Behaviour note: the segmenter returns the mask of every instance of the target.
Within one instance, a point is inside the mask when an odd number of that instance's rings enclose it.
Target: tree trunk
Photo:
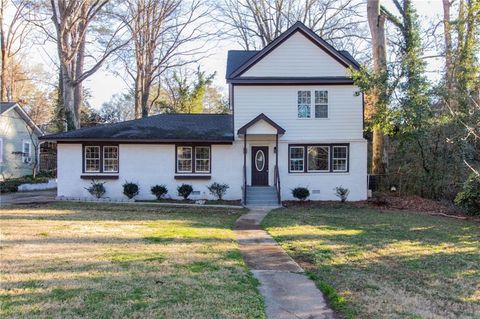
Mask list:
[[[6,50],[5,51],[2,47],[1,54],[2,59],[1,64],[1,77],[0,81],[1,81],[0,87],[1,85],[0,92],[0,101],[2,102],[7,101],[7,77],[8,79],[7,72],[8,72],[7,67],[8,63],[7,59]]]
[[[62,84],[63,90],[63,104],[65,111],[65,118],[67,126],[67,130],[73,130],[77,128],[75,122],[76,124],[75,115],[75,87],[68,77],[66,76],[64,71],[63,76],[63,86]]]
[[[446,71],[445,78],[447,91],[447,95],[446,99],[448,104],[452,107],[451,103],[453,94],[453,71],[452,48],[451,34],[450,15],[450,6],[451,8],[450,0],[443,0],[443,11],[444,15],[443,20],[444,30],[445,52],[445,65]]]
[[[141,96],[142,112],[142,117],[148,117],[149,108],[148,101],[149,103],[150,89],[150,85],[147,85],[144,89]]]
[[[380,12],[380,0],[370,0],[367,4],[367,12],[369,25],[372,39],[373,63],[374,72],[378,74],[386,72],[386,53],[385,22],[385,17]],[[383,165],[384,141],[383,133],[379,124],[373,126],[372,157],[372,167],[371,172],[375,175],[385,173],[385,165]],[[380,100],[380,96],[382,92],[377,91],[373,93],[372,100],[375,109]]]
[[[135,119],[138,119],[142,117],[142,92],[143,90],[141,85],[140,72],[137,72],[135,79]]]

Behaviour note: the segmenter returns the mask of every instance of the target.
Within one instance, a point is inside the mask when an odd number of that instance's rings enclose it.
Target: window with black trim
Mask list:
[[[118,145],[84,145],[83,154],[83,171],[86,173],[106,173],[106,174],[119,172],[119,149]]]
[[[188,145],[176,145],[176,173],[185,174],[209,174],[211,170],[211,146],[205,145],[200,146]]]
[[[324,90],[301,90],[297,92],[297,114],[298,118],[303,119],[307,119],[314,118],[321,119],[321,118],[328,119],[328,91]]]
[[[349,144],[304,144],[300,145],[289,145],[289,173],[311,173],[334,172],[348,172],[349,168]]]
[[[343,172],[347,171],[348,153],[348,147],[346,146],[333,146],[333,154],[332,158],[333,162],[333,171],[336,172]]]

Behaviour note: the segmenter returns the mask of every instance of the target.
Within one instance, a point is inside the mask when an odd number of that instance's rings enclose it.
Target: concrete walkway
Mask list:
[[[240,246],[241,253],[246,263],[261,284],[259,289],[265,300],[267,317],[277,319],[328,319],[335,318],[333,311],[329,308],[322,294],[311,280],[303,274],[303,270],[275,241],[270,235],[260,228],[260,223],[271,209],[255,208],[238,219],[235,226],[235,233]]]
[[[41,204],[53,202],[55,201],[56,189],[52,190],[30,191],[8,193],[0,195],[0,207],[3,207],[11,205],[36,204]]]

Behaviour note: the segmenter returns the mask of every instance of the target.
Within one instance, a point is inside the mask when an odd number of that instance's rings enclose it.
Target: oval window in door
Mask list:
[[[265,155],[263,151],[262,150],[258,150],[255,157],[255,164],[257,171],[263,171],[263,170],[265,166]]]

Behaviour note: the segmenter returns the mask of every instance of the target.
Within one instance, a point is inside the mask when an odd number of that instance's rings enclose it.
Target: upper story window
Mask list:
[[[25,140],[22,143],[22,162],[25,163],[30,163],[31,161],[32,152],[31,141]]]
[[[84,173],[119,173],[119,150],[118,145],[85,145],[84,148]]]
[[[210,173],[211,159],[211,146],[176,146],[176,173],[193,173],[206,174]]]
[[[311,92],[309,91],[298,91],[298,118],[310,118],[311,116]]]
[[[311,91],[309,90],[297,91],[297,104],[298,118],[328,118],[328,91],[322,90],[317,90]],[[312,99],[312,91],[314,96],[314,99]]]

